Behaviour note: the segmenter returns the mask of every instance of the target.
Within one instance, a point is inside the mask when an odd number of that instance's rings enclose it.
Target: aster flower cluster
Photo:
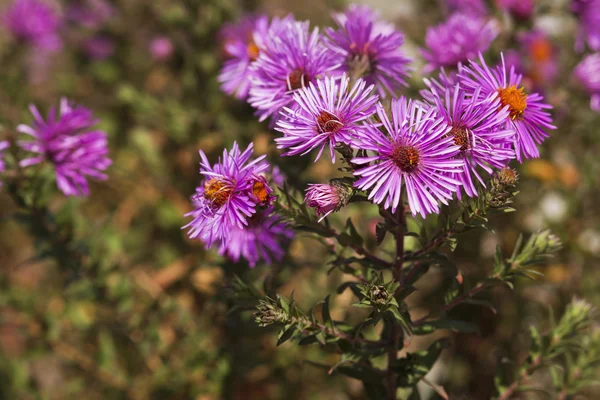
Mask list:
[[[252,160],[253,147],[252,143],[242,152],[235,142],[230,151],[225,150],[217,163],[211,165],[205,153],[200,150],[200,173],[204,178],[192,199],[194,210],[187,214],[192,219],[183,229],[189,228],[188,234],[191,239],[199,239],[205,243],[207,247],[217,246],[220,253],[236,261],[243,257],[253,266],[261,259],[268,263],[274,260],[281,261],[284,255],[282,247],[286,239],[291,237],[292,233],[272,212],[273,191],[265,177],[270,168],[263,156]]]
[[[5,11],[2,18],[4,24],[14,37],[18,39],[31,44],[37,48],[46,51],[51,52],[59,50],[62,45],[60,37],[58,33],[62,23],[57,11],[49,4],[43,0],[14,0]]]

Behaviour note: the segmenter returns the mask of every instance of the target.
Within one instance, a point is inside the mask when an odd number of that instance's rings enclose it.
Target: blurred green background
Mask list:
[[[33,50],[13,41],[4,30],[0,39],[0,119],[4,136],[14,137],[17,124],[30,121],[27,105],[32,102],[44,111],[64,96],[94,110],[109,136],[112,165],[108,182],[92,184],[92,195],[86,199],[67,199],[58,194],[50,198],[50,215],[39,219],[46,232],[27,228],[9,197],[0,193],[0,399],[11,399],[362,399],[361,383],[312,367],[306,360],[334,364],[339,356],[322,351],[318,346],[301,347],[289,342],[276,349],[275,331],[257,327],[250,313],[230,312],[232,304],[226,285],[234,273],[258,285],[271,275],[279,293],[289,296],[293,289],[301,307],[310,308],[341,283],[341,274],[327,275],[326,249],[309,237],[300,236],[289,248],[290,255],[281,266],[250,269],[245,264],[231,264],[197,242],[189,241],[181,227],[191,206],[188,197],[199,183],[199,147],[214,159],[235,140],[254,143],[258,154],[264,153],[286,173],[289,183],[303,190],[307,182],[323,182],[340,173],[325,158],[314,164],[310,157],[280,159],[267,124],[259,124],[247,105],[221,93],[217,79],[223,53],[216,36],[222,24],[252,10],[278,16],[292,13],[319,26],[331,25],[330,12],[345,7],[342,1],[253,0],[119,0],[111,3],[115,13],[105,23],[92,27],[68,21],[60,31],[65,43],[61,52],[40,62]],[[518,166],[521,178],[516,212],[491,221],[498,235],[478,232],[462,237],[455,253],[462,275],[483,276],[490,267],[497,242],[509,253],[519,233],[548,227],[566,243],[563,252],[540,270],[545,276],[537,281],[519,283],[514,291],[498,287],[489,295],[498,313],[466,304],[452,312],[480,324],[481,335],[441,333],[454,339],[430,375],[458,399],[487,399],[493,394],[494,377],[506,359],[518,364],[527,356],[529,325],[545,326],[550,308],[558,315],[574,295],[600,305],[600,185],[600,116],[589,111],[588,97],[577,90],[570,77],[573,66],[582,58],[572,50],[577,21],[568,11],[568,1],[538,1],[536,21],[519,24],[496,11],[504,29],[489,54],[517,46],[513,33],[537,25],[548,31],[556,48],[560,71],[558,80],[542,84],[559,127],[543,145],[542,157]],[[423,86],[419,53],[427,27],[444,19],[444,8],[434,0],[373,0],[369,3],[407,34],[406,51],[417,60],[406,96],[415,96]],[[440,300],[436,295],[443,273],[432,269],[409,303],[414,316],[422,316]],[[363,232],[371,235],[379,215],[365,213],[361,205],[351,205],[332,220],[340,224],[350,215]],[[334,298],[331,311],[335,319],[353,319],[350,291]],[[168,37],[174,45],[174,53],[163,61],[151,57],[150,44],[156,37]],[[90,53],[89,40],[99,38],[112,45],[112,54],[100,58]],[[48,247],[64,246],[68,261],[44,256]],[[535,64],[535,54],[519,47],[522,56]],[[63,13],[73,2],[52,3]],[[548,377],[540,375],[539,386],[547,384]],[[424,387],[425,398],[437,398]],[[415,340],[415,349],[426,345]]]

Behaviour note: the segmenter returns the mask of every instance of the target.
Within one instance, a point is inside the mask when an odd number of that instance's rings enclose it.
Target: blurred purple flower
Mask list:
[[[5,12],[2,17],[4,24],[15,37],[31,44],[34,46],[49,52],[54,52],[61,49],[62,43],[58,33],[61,26],[62,22],[58,14],[52,7],[42,0],[14,0]]]
[[[586,41],[591,50],[600,51],[600,0],[572,0],[571,8],[579,19],[579,32],[575,44],[575,48],[579,51],[584,51]]]
[[[22,124],[18,126],[17,131],[34,137],[34,141],[18,141],[19,146],[27,151],[39,154],[38,156],[21,160],[20,167],[26,167],[46,161],[50,162],[55,167],[57,184],[60,190],[67,196],[89,196],[89,188],[86,177],[90,177],[99,180],[106,180],[108,176],[103,173],[112,163],[108,157],[107,136],[105,132],[93,128],[98,122],[90,110],[84,107],[75,105],[62,98],[57,116],[54,107],[50,110],[46,122],[35,106],[31,105],[30,110],[34,117],[34,123],[30,126]]]
[[[401,97],[397,99],[392,99],[391,106],[392,120],[388,117],[382,104],[378,104],[377,114],[382,122],[382,128],[370,124],[366,133],[360,135],[356,143],[363,150],[372,152],[376,155],[354,158],[351,162],[363,166],[353,173],[360,178],[355,182],[355,187],[370,192],[368,198],[376,204],[381,204],[394,212],[401,203],[401,193],[404,186],[407,196],[412,215],[421,214],[424,218],[427,214],[439,212],[438,200],[445,204],[460,187],[460,182],[449,175],[463,172],[464,161],[457,157],[460,152],[460,146],[455,145],[453,137],[449,133],[451,128],[441,117],[436,115],[436,108]]]
[[[497,96],[492,96],[485,99],[480,99],[478,88],[472,95],[468,95],[457,84],[453,89],[448,88],[443,92],[439,92],[433,89],[435,103],[438,113],[451,128],[449,134],[453,139],[455,145],[460,146],[460,152],[457,157],[465,161],[464,172],[452,174],[452,177],[460,180],[467,195],[471,197],[477,196],[477,191],[472,177],[475,177],[484,187],[485,185],[477,170],[479,166],[491,175],[493,168],[501,168],[516,156],[512,147],[515,134],[514,130],[506,127],[506,119],[510,114],[508,106],[501,107],[500,100]]]
[[[496,0],[498,7],[504,10],[510,14],[517,19],[522,20],[526,20],[530,18],[533,14],[535,5],[533,0]]]
[[[496,21],[468,14],[455,13],[446,21],[428,29],[425,40],[427,48],[421,51],[426,61],[425,73],[429,73],[440,67],[456,68],[457,65],[476,57],[479,52],[485,52],[498,34],[499,30]]]
[[[152,39],[149,46],[150,52],[155,61],[164,61],[168,59],[172,56],[174,49],[171,39],[165,36],[159,36]]]
[[[275,139],[279,149],[289,149],[282,155],[289,156],[300,154],[304,155],[314,149],[319,149],[315,161],[319,159],[325,147],[329,145],[331,160],[335,163],[335,145],[340,142],[349,144],[353,136],[358,134],[365,129],[361,123],[374,114],[378,97],[372,94],[373,86],[366,87],[366,82],[360,79],[351,87],[349,78],[344,74],[341,78],[331,77],[320,79],[306,87],[299,90],[294,94],[294,109],[284,108],[281,114],[282,118],[278,120],[276,129],[285,135]]]
[[[83,44],[83,48],[86,54],[91,58],[97,60],[104,60],[110,57],[114,54],[116,47],[115,42],[111,39],[106,37],[100,36],[96,36],[86,40]]]
[[[97,29],[103,26],[108,21],[116,15],[115,9],[107,0],[85,0],[83,1],[79,1],[69,7],[66,12],[66,17],[71,20],[81,25],[91,29]]]
[[[584,88],[591,96],[591,109],[597,112],[600,112],[600,53],[595,53],[587,56],[578,64],[574,70],[574,75]]]
[[[488,9],[483,0],[446,0],[446,4],[450,12],[457,12],[464,13],[477,16],[484,16],[488,14]]]
[[[518,38],[525,62],[521,62],[520,65],[524,65],[524,74],[533,81],[534,86],[541,88],[556,79],[558,72],[557,47],[553,45],[551,40],[545,32],[538,30],[533,30],[519,35]]]
[[[244,101],[248,96],[252,79],[250,66],[258,57],[261,51],[264,51],[269,38],[278,36],[282,29],[293,20],[291,16],[282,19],[274,17],[270,24],[267,16],[248,15],[235,23],[226,24],[221,31],[220,34],[226,59],[218,79],[224,92]]]
[[[309,32],[309,22],[286,21],[280,32],[277,36],[271,31],[266,51],[261,52],[255,62],[251,64],[252,78],[250,91],[249,102],[257,111],[260,122],[271,116],[277,118],[282,108],[290,105],[293,101],[294,93],[325,74],[336,65],[332,62],[332,56],[322,44],[318,28]]]
[[[286,224],[280,221],[277,215],[273,214],[273,209],[271,207],[260,211],[247,219],[247,225],[242,228],[238,226],[234,226],[226,238],[221,239],[219,245],[219,254],[223,255],[236,262],[242,258],[248,261],[251,268],[255,267],[257,263],[262,260],[265,264],[270,265],[274,262],[281,262],[285,255],[285,250],[291,240],[294,236],[293,230]]]
[[[201,158],[200,173],[207,178],[196,189],[196,193],[192,198],[195,209],[185,215],[193,218],[191,222],[182,228],[189,228],[188,234],[191,239],[200,239],[210,248],[218,239],[226,239],[231,233],[234,227],[243,228],[248,225],[247,218],[253,215],[256,211],[257,206],[267,205],[271,199],[271,190],[261,175],[269,166],[263,160],[265,156],[249,161],[254,149],[251,143],[244,152],[240,152],[238,145],[234,143],[230,151],[224,150],[223,155],[215,165],[211,166],[204,152],[199,150]]]
[[[388,93],[393,94],[396,89],[406,85],[406,79],[409,74],[409,64],[411,60],[402,52],[401,47],[404,42],[404,35],[391,24],[380,20],[379,15],[367,6],[357,5],[350,5],[345,13],[339,13],[332,15],[339,29],[330,28],[326,29],[327,38],[326,43],[328,50],[328,55],[336,64],[338,73],[346,72],[350,76],[354,78],[362,78],[370,85],[375,85],[379,94],[383,97]]]
[[[552,118],[546,110],[553,107],[543,102],[543,96],[537,93],[527,94],[521,83],[522,75],[515,73],[514,67],[507,69],[502,55],[502,63],[492,70],[488,66],[480,53],[480,64],[473,62],[460,73],[459,78],[461,85],[473,94],[478,93],[483,100],[495,94],[499,97],[502,106],[509,106],[509,115],[506,119],[507,128],[516,130],[515,150],[517,160],[521,163],[523,158],[536,158],[540,156],[538,146],[549,135],[545,130],[556,129],[552,124]]]

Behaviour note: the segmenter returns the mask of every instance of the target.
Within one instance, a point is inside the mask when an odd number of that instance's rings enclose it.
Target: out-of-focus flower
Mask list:
[[[502,106],[508,106],[510,112],[506,120],[507,127],[516,131],[515,150],[517,159],[521,162],[523,158],[539,158],[539,150],[537,146],[549,135],[545,130],[556,129],[552,124],[551,116],[546,110],[553,107],[543,102],[543,96],[537,93],[527,94],[521,83],[522,75],[516,74],[513,67],[507,70],[503,57],[500,65],[493,69],[488,67],[480,53],[480,64],[471,62],[469,67],[465,67],[459,75],[461,85],[472,93],[478,92],[483,100],[495,94],[499,97]]]
[[[434,91],[436,105],[438,113],[451,128],[448,135],[452,136],[455,145],[460,146],[459,158],[463,159],[465,163],[462,173],[452,175],[452,177],[460,180],[467,195],[471,197],[478,195],[473,179],[474,176],[484,187],[485,185],[477,170],[479,166],[491,175],[492,167],[501,168],[514,158],[514,152],[511,147],[514,139],[515,131],[506,127],[505,121],[509,114],[508,106],[501,107],[500,100],[497,96],[492,96],[486,99],[480,99],[479,90],[472,94],[472,99],[458,85],[453,89],[448,89],[444,92],[438,93]]]
[[[87,176],[99,180],[106,180],[108,176],[103,173],[112,163],[108,157],[107,136],[105,132],[93,128],[98,122],[90,110],[82,106],[77,106],[62,98],[57,115],[52,107],[45,121],[35,106],[29,106],[35,120],[32,125],[19,125],[17,131],[34,137],[33,141],[18,141],[19,146],[27,151],[39,154],[38,156],[21,160],[20,167],[26,167],[47,161],[54,166],[56,173],[57,186],[66,196],[85,196],[89,195]]]
[[[550,192],[543,197],[540,202],[540,208],[546,219],[547,220],[554,223],[558,223],[562,222],[567,218],[569,209],[568,204],[564,197],[560,194],[556,192]]]
[[[236,22],[224,25],[220,33],[224,53],[226,60],[218,79],[224,92],[237,98],[243,100],[247,98],[252,79],[252,72],[249,67],[254,63],[271,38],[277,37],[281,31],[293,20],[291,16],[282,19],[274,17],[270,24],[267,16],[261,16],[249,15]]]
[[[395,211],[400,204],[401,192],[405,188],[412,215],[420,214],[424,216],[439,212],[438,200],[445,204],[459,188],[460,182],[450,175],[462,173],[464,162],[458,156],[460,152],[460,146],[454,144],[454,138],[450,134],[451,127],[440,117],[436,115],[436,108],[402,98],[392,100],[391,106],[392,120],[388,117],[382,104],[378,104],[377,114],[382,122],[382,129],[370,124],[369,129],[358,137],[356,144],[359,148],[375,153],[376,155],[353,158],[352,163],[364,166],[353,173],[359,177],[355,185],[358,189],[370,191],[368,198],[377,204],[384,204],[385,208]]]
[[[582,52],[585,48],[585,42],[594,51],[600,51],[600,0],[573,0],[571,7],[573,11],[579,19],[579,32],[575,44],[576,49]]]
[[[446,0],[446,4],[450,12],[458,12],[465,13],[478,16],[483,16],[488,14],[488,9],[483,0]]]
[[[276,129],[285,135],[275,139],[280,149],[288,149],[283,155],[303,155],[314,149],[319,149],[316,159],[320,157],[325,147],[329,145],[331,160],[335,162],[335,145],[340,142],[348,144],[353,136],[365,129],[361,123],[374,114],[378,97],[371,94],[373,86],[367,87],[364,81],[360,78],[350,89],[349,84],[350,79],[344,74],[341,79],[333,77],[327,77],[297,91],[294,95],[294,109],[284,108],[281,114],[282,118],[278,120]]]
[[[210,248],[217,240],[227,238],[235,227],[243,228],[248,225],[247,219],[255,213],[258,206],[267,205],[271,199],[271,191],[261,173],[267,170],[268,164],[263,161],[264,155],[250,162],[253,151],[252,143],[244,152],[240,152],[238,145],[235,143],[230,151],[224,150],[223,155],[219,162],[211,166],[203,150],[199,151],[201,157],[200,172],[205,177],[192,199],[195,209],[185,215],[192,217],[192,221],[182,228],[189,228],[188,234],[191,239],[200,239]]]
[[[333,212],[339,211],[343,207],[348,204],[354,192],[352,186],[352,182],[344,178],[331,179],[330,184],[310,184],[306,190],[305,203],[310,207],[315,209],[317,216],[320,217],[319,222]]]
[[[250,267],[255,267],[257,263],[262,260],[265,264],[269,265],[275,262],[281,262],[285,255],[285,250],[288,246],[289,241],[294,237],[294,232],[288,225],[280,221],[277,215],[273,214],[272,206],[266,209],[259,211],[247,220],[248,224],[242,228],[238,226],[234,226],[229,234],[224,238],[220,240],[219,249],[219,254],[223,255],[237,262],[242,258],[248,261]]]
[[[318,28],[309,32],[309,22],[288,21],[277,36],[271,31],[268,36],[272,36],[267,45],[268,51],[260,52],[257,59],[251,66],[253,77],[249,94],[249,103],[256,109],[259,120],[263,121],[271,115],[277,119],[282,108],[290,105],[293,101],[294,92],[308,85],[324,75],[335,66],[332,55],[322,44]]]
[[[553,45],[551,40],[545,32],[538,30],[533,30],[519,35],[518,39],[521,45],[520,47],[522,54],[522,60],[520,64],[526,77],[532,80],[535,87],[543,88],[544,85],[551,82],[556,79],[558,72],[557,47]]]
[[[504,10],[509,13],[517,19],[521,20],[525,20],[530,19],[533,14],[535,5],[533,0],[496,0],[498,7]]]
[[[165,36],[159,36],[154,38],[150,42],[149,48],[152,56],[156,61],[164,61],[170,58],[174,51],[174,47],[171,39]]]
[[[57,12],[48,4],[42,0],[14,0],[3,15],[3,23],[15,37],[31,44],[34,46],[49,52],[54,52],[61,49],[62,43],[58,33],[61,26],[62,22]]]
[[[86,40],[83,44],[83,48],[86,54],[91,58],[97,60],[104,60],[110,57],[114,54],[116,47],[115,42],[111,39],[107,37],[100,36],[96,36]]]
[[[3,152],[11,145],[8,141],[0,141],[0,173],[5,171],[6,169],[6,164],[4,160],[4,156]],[[0,188],[3,184],[2,180],[0,181]]]
[[[66,17],[80,25],[84,26],[91,29],[98,29],[116,15],[115,9],[107,0],[85,0],[83,1],[79,1],[69,7],[66,12]]]
[[[378,14],[367,6],[351,5],[345,13],[334,14],[333,17],[339,29],[330,28],[326,29],[327,39],[328,57],[332,58],[337,66],[337,71],[341,73],[345,72],[353,78],[364,78],[368,85],[375,84],[381,97],[392,92],[406,84],[405,80],[408,76],[410,59],[406,57],[401,47],[404,42],[404,35],[391,24],[380,20]]]
[[[426,61],[425,72],[429,73],[440,67],[456,68],[459,63],[463,63],[474,58],[481,52],[485,52],[498,34],[499,30],[496,21],[487,19],[473,15],[457,13],[450,16],[447,21],[428,29],[425,40],[427,48],[421,51]]]
[[[600,113],[600,53],[595,53],[585,57],[576,67],[574,70],[574,75],[584,88],[591,96],[591,109]]]

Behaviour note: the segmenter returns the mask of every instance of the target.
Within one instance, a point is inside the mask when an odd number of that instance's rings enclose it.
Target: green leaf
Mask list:
[[[365,384],[365,392],[369,400],[379,400],[387,398],[387,392],[386,387],[382,384]]]
[[[414,328],[414,334],[418,335],[422,335],[429,334],[433,332],[438,329],[446,329],[450,330],[454,332],[469,333],[480,333],[479,327],[475,324],[470,322],[458,320],[440,319],[442,320],[430,321],[425,323]]]
[[[356,229],[351,219],[349,218],[348,217],[346,224],[346,228],[350,236],[352,244],[359,247],[363,245],[364,241],[363,239]]]
[[[408,353],[405,358],[398,360],[398,366],[395,368],[398,373],[397,383],[399,387],[414,387],[429,371],[441,353],[449,344],[448,338],[443,338],[433,343],[428,349],[414,353]]]
[[[293,336],[296,331],[296,327],[297,326],[293,325],[284,330],[282,330],[280,334],[276,345],[279,346],[288,340]]]
[[[330,295],[328,295],[325,299],[323,303],[322,309],[322,313],[323,321],[324,325],[328,327],[333,329],[334,327],[333,321],[330,314],[330,304],[329,306],[330,299]]]

